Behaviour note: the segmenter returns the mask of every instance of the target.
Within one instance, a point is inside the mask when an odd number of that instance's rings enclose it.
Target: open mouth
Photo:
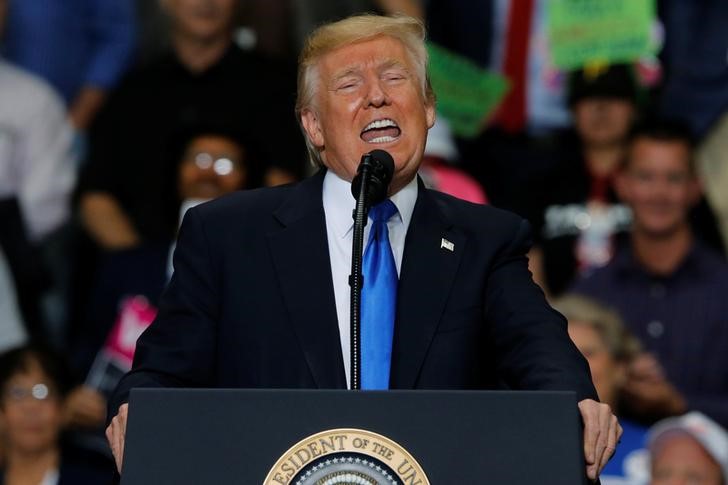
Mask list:
[[[360,136],[363,141],[374,144],[383,143],[388,143],[396,140],[401,136],[401,131],[397,124],[394,120],[388,118],[371,121],[362,131]]]

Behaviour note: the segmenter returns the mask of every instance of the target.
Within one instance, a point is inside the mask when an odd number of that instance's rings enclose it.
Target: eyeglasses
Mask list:
[[[54,394],[45,383],[38,383],[29,388],[17,386],[13,386],[6,389],[4,396],[6,400],[16,402],[22,401],[31,396],[35,400],[40,401],[44,401],[54,397]]]
[[[207,170],[212,169],[217,175],[222,176],[228,175],[233,172],[236,168],[239,168],[240,163],[227,157],[220,157],[216,158],[209,153],[201,152],[193,155],[189,160],[195,163],[196,166],[202,170]]]

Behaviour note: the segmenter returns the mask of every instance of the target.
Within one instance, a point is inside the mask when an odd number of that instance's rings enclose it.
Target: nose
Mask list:
[[[217,180],[217,176],[214,169],[211,165],[210,167],[200,168],[197,174],[198,180],[208,182]]]
[[[369,85],[369,90],[367,94],[367,106],[376,107],[381,107],[389,104],[389,97],[385,88],[382,84],[381,80],[377,79],[372,81]]]

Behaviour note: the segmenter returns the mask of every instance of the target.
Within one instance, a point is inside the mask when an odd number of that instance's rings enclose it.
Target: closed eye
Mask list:
[[[407,79],[407,77],[405,73],[395,72],[388,72],[383,75],[383,79],[387,81],[399,81]]]
[[[348,93],[352,92],[356,90],[358,86],[358,83],[347,83],[337,87],[336,90],[337,92]]]
[[[340,78],[335,84],[334,87],[336,91],[352,91],[360,85],[360,79],[350,76]]]

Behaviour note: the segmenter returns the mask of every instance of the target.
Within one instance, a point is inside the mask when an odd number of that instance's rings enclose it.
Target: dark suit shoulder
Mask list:
[[[238,191],[202,204],[193,209],[198,212],[203,220],[213,222],[220,221],[228,223],[241,218],[247,219],[269,215],[285,200],[296,185],[286,185],[282,186]]]
[[[267,234],[281,227],[273,213],[283,202],[291,189],[287,187],[276,187],[235,192],[196,206],[189,210],[185,216],[179,234],[179,244],[185,244],[191,236],[199,242],[206,241],[214,258],[236,253],[243,247],[248,251],[260,251]]]
[[[318,175],[294,184],[236,192],[200,205],[190,210],[185,220],[190,219],[195,222],[186,226],[200,227],[209,243],[215,245],[221,243],[230,248],[237,244],[246,244],[263,241],[268,235],[300,219],[311,221],[310,217],[324,217],[321,190],[323,175]]]

